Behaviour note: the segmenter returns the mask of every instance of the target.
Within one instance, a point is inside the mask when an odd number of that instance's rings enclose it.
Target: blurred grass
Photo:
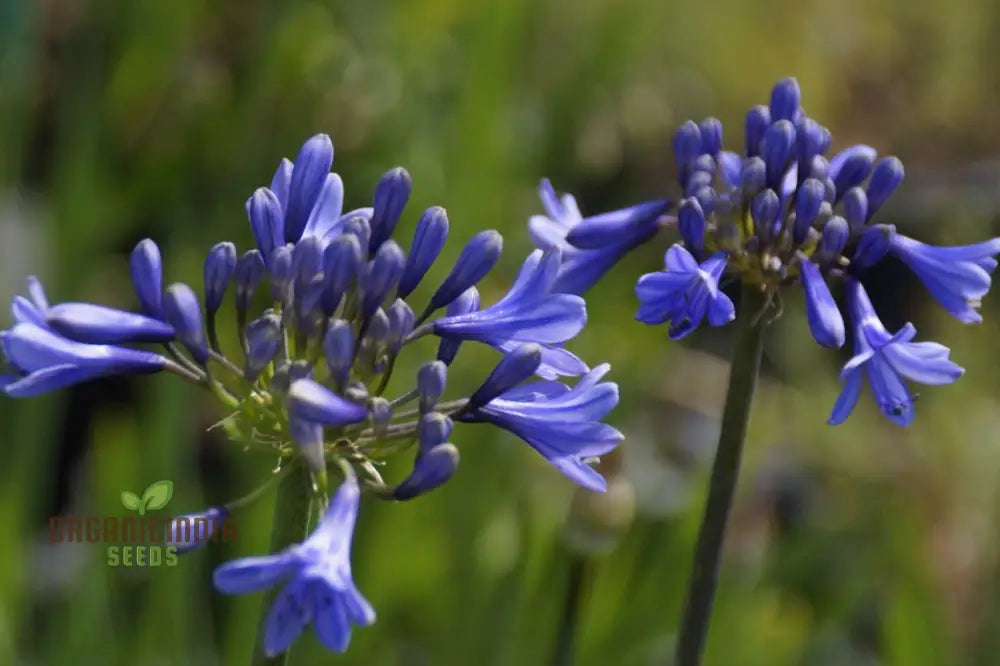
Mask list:
[[[483,287],[491,298],[502,293],[530,245],[524,229],[541,175],[577,195],[585,211],[595,212],[670,191],[669,133],[683,119],[716,113],[727,124],[729,144],[739,141],[742,113],[782,75],[798,75],[809,111],[832,127],[837,145],[861,140],[905,159],[910,176],[884,216],[927,240],[966,243],[996,232],[996,174],[959,184],[951,174],[998,156],[1000,74],[993,66],[1000,8],[986,0],[818,3],[720,1],[704,7],[637,0],[420,2],[24,2],[0,2],[0,188],[1,298],[21,290],[23,274],[38,272],[55,300],[85,299],[129,306],[126,253],[144,235],[156,238],[167,256],[168,280],[198,280],[203,250],[221,238],[251,243],[241,203],[307,135],[324,130],[333,136],[350,207],[365,205],[380,172],[399,163],[411,170],[416,188],[399,233],[405,240],[424,206],[447,205],[453,230],[437,279],[471,233],[488,226],[505,232],[507,252]],[[815,348],[795,302],[774,331],[708,650],[707,665],[996,664],[1000,571],[998,566],[997,307],[993,298],[984,305],[985,325],[964,328],[936,312],[912,277],[890,266],[872,287],[887,322],[916,321],[923,335],[946,342],[969,372],[956,386],[925,391],[914,427],[903,432],[886,424],[866,400],[839,429],[822,425],[838,389],[835,370],[846,357]],[[8,456],[0,472],[0,514],[9,535],[0,551],[0,664],[246,664],[259,599],[218,597],[210,589],[210,569],[221,560],[266,549],[267,501],[240,514],[241,541],[192,554],[171,570],[108,569],[99,548],[48,546],[47,517],[56,513],[117,514],[119,491],[171,477],[177,490],[170,509],[192,510],[245,493],[266,472],[266,461],[244,459],[208,428],[221,414],[167,377],[107,380],[36,400],[0,403]],[[359,585],[379,611],[376,626],[357,632],[346,657],[327,656],[310,636],[296,647],[295,663],[424,664],[545,664],[552,654],[571,558],[563,527],[573,489],[518,441],[487,428],[466,427],[455,434],[464,458],[457,479],[416,503],[364,505],[353,558]],[[657,461],[635,476],[637,517],[613,550],[595,558],[586,569],[578,650],[579,664],[661,664],[667,661],[701,506],[706,453],[726,374],[717,362],[632,321],[634,278],[660,266],[663,240],[637,251],[589,294],[590,324],[572,348],[592,363],[609,360],[623,396],[612,421],[627,434],[626,459]],[[467,348],[450,384],[456,396],[483,376],[490,351]],[[725,332],[702,331],[696,345],[715,353],[725,349]],[[420,356],[414,352],[399,370],[411,375]]]

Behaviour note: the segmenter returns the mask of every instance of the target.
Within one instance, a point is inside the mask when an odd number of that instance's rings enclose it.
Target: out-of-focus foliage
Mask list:
[[[1000,5],[986,0],[671,3],[648,0],[352,2],[23,1],[0,4],[0,294],[6,302],[28,272],[40,272],[55,300],[84,299],[131,306],[125,254],[140,237],[153,236],[165,250],[169,280],[200,281],[202,253],[218,239],[251,243],[242,202],[285,155],[318,130],[332,134],[349,207],[366,205],[380,172],[402,163],[414,176],[415,191],[404,226],[429,204],[445,204],[452,222],[451,257],[477,228],[493,226],[505,233],[507,251],[484,287],[487,298],[502,293],[530,245],[525,230],[540,176],[577,195],[587,213],[670,192],[669,134],[684,118],[719,115],[737,145],[744,108],[762,101],[778,76],[798,76],[809,112],[832,128],[838,146],[861,140],[905,160],[909,177],[880,218],[936,242],[970,242],[997,233],[1000,71],[995,67]],[[963,327],[937,311],[901,266],[889,266],[871,279],[870,290],[887,325],[913,319],[923,335],[949,344],[968,373],[953,387],[927,390],[911,430],[893,428],[865,401],[839,429],[824,426],[845,355],[817,349],[807,333],[800,303],[789,303],[767,346],[766,375],[753,425],[706,659],[714,666],[877,664],[908,666],[996,664],[1000,619],[998,382],[1000,295],[990,295],[980,327]],[[375,627],[357,632],[347,657],[326,657],[311,637],[295,648],[295,663],[421,664],[544,664],[553,654],[574,557],[568,544],[601,550],[580,565],[578,664],[662,665],[669,654],[696,529],[725,377],[726,331],[700,331],[693,346],[667,343],[665,332],[633,323],[635,278],[659,267],[664,238],[635,253],[589,294],[590,325],[573,349],[591,362],[611,361],[623,401],[611,420],[628,435],[611,504],[578,499],[566,532],[573,488],[512,437],[466,428],[457,479],[422,500],[398,505],[365,502],[356,539],[355,574],[380,616]],[[173,511],[191,511],[250,491],[270,462],[242,457],[210,426],[220,417],[181,382],[161,377],[107,380],[38,400],[0,403],[5,442],[0,479],[0,664],[245,664],[249,658],[259,598],[221,598],[210,590],[210,569],[222,559],[266,550],[270,508],[267,501],[240,515],[240,541],[186,556],[175,569],[108,568],[100,545],[49,545],[46,519],[54,514],[120,515],[119,492],[166,477],[174,481]],[[449,379],[455,392],[485,376],[492,353],[466,346],[483,370]]]

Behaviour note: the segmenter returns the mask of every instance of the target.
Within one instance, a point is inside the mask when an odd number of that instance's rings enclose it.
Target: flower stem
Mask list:
[[[756,285],[744,284],[733,344],[730,375],[720,434],[711,475],[707,502],[698,537],[677,644],[676,666],[697,666],[701,663],[718,577],[725,531],[738,478],[739,467],[760,367],[764,329],[768,321],[761,313],[768,305],[765,295]]]
[[[280,553],[291,545],[302,541],[308,534],[311,512],[312,497],[309,473],[305,466],[299,466],[284,476],[278,485],[271,539],[270,553]],[[290,650],[273,657],[267,657],[264,648],[264,635],[267,616],[281,586],[266,594],[262,605],[251,666],[286,666]]]
[[[586,561],[581,555],[572,555],[565,593],[563,611],[560,622],[554,656],[552,662],[553,666],[573,666],[575,659],[581,601],[586,573]]]

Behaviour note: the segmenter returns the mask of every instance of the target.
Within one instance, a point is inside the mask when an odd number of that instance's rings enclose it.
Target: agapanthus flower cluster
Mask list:
[[[26,397],[111,374],[170,371],[211,391],[231,410],[223,424],[243,445],[278,456],[280,472],[303,465],[309,470],[312,490],[327,508],[316,530],[305,541],[283,552],[229,563],[215,571],[215,586],[224,593],[245,593],[283,584],[266,624],[264,647],[271,656],[285,650],[309,623],[329,650],[344,651],[353,625],[372,624],[375,612],[353,583],[350,564],[351,537],[363,489],[383,499],[407,500],[441,485],[455,473],[460,455],[450,439],[454,422],[491,423],[523,439],[569,478],[590,489],[603,491],[606,482],[589,464],[616,446],[623,436],[601,420],[618,402],[617,385],[602,381],[607,365],[592,369],[562,346],[579,333],[586,323],[586,303],[562,282],[588,282],[591,276],[567,277],[566,266],[582,253],[557,242],[528,256],[510,290],[492,305],[482,306],[476,286],[499,261],[503,239],[495,230],[482,231],[469,238],[455,263],[414,310],[415,293],[445,245],[450,225],[444,208],[431,207],[419,216],[407,254],[392,237],[412,190],[411,176],[401,167],[388,171],[377,184],[371,206],[345,212],[343,179],[332,171],[333,146],[328,135],[316,135],[305,142],[294,161],[282,160],[269,186],[257,189],[245,204],[257,247],[240,253],[232,242],[217,243],[206,255],[201,296],[184,282],[164,286],[160,248],[149,238],[136,245],[129,262],[140,313],[86,303],[50,304],[38,280],[29,279],[28,296],[13,299],[14,326],[0,334],[6,370],[0,386],[11,397]],[[471,397],[444,400],[448,370],[465,341],[483,342],[502,352],[502,359]],[[412,342],[429,335],[439,337],[436,356],[423,364],[399,394],[387,395],[397,358]],[[375,463],[416,443],[412,473],[396,485],[384,482]],[[216,323],[229,292],[238,339],[224,349]],[[328,468],[341,480],[331,500],[327,498]],[[202,517],[224,516],[233,506],[209,508]],[[631,246],[649,234],[644,229],[621,241]],[[581,376],[571,388],[557,378]],[[159,351],[135,348],[136,343],[156,344]]]
[[[964,370],[949,360],[949,348],[931,342],[911,342],[917,333],[910,323],[893,335],[886,331],[874,310],[861,283],[869,270],[889,254],[898,258],[911,269],[945,310],[964,323],[981,321],[977,308],[988,290],[1000,247],[1000,238],[962,247],[935,247],[910,238],[875,217],[905,177],[902,162],[896,157],[879,158],[874,147],[856,144],[828,156],[832,143],[830,131],[805,114],[797,81],[789,77],[774,85],[769,105],[753,106],[746,115],[742,153],[723,150],[723,125],[716,118],[686,122],[675,132],[673,147],[681,196],[676,205],[637,213],[644,205],[587,218],[581,216],[571,195],[558,199],[547,181],[542,184],[542,200],[547,216],[533,217],[529,225],[540,247],[568,246],[562,270],[579,294],[628,251],[651,237],[669,210],[682,240],[666,252],[664,270],[642,276],[635,287],[640,304],[636,319],[651,325],[667,324],[670,339],[682,339],[701,325],[722,326],[736,318],[734,304],[721,287],[726,278],[754,285],[764,293],[771,312],[756,314],[769,317],[780,310],[785,288],[801,286],[812,337],[824,347],[837,348],[844,346],[847,326],[831,291],[831,283],[843,283],[856,354],[843,369],[844,387],[828,422],[839,425],[853,410],[866,376],[880,410],[897,425],[912,423],[914,397],[905,380],[931,385],[952,383]]]

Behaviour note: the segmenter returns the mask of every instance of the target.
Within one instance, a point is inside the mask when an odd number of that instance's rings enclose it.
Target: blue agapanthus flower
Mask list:
[[[169,371],[213,394],[228,410],[220,424],[243,448],[262,451],[279,463],[264,485],[299,467],[309,471],[306,492],[313,504],[326,504],[328,479],[345,477],[318,529],[305,542],[270,556],[237,560],[216,571],[217,588],[235,594],[286,582],[266,621],[265,648],[269,655],[283,652],[309,622],[328,649],[345,650],[352,626],[372,624],[375,614],[351,581],[349,558],[351,535],[362,492],[381,499],[410,500],[442,485],[457,472],[460,456],[451,430],[455,421],[492,420],[524,438],[573,479],[592,489],[604,489],[599,474],[587,465],[620,441],[617,431],[600,421],[617,403],[617,390],[590,375],[571,389],[553,380],[535,385],[553,400],[516,415],[517,384],[535,373],[547,378],[587,373],[588,366],[564,347],[583,329],[587,316],[583,298],[556,290],[562,264],[562,247],[531,253],[509,292],[493,305],[481,309],[477,284],[496,266],[504,241],[495,229],[473,234],[442,281],[428,285],[427,278],[447,242],[449,224],[446,209],[434,205],[420,215],[407,252],[392,238],[413,189],[410,175],[398,166],[381,176],[369,205],[344,213],[344,181],[332,171],[333,145],[325,134],[307,139],[294,161],[282,160],[269,186],[256,189],[245,205],[257,246],[240,253],[232,242],[218,242],[207,251],[200,290],[186,283],[164,284],[163,258],[154,240],[141,240],[130,255],[129,267],[139,313],[88,303],[50,303],[37,279],[29,280],[28,297],[17,296],[12,304],[13,326],[0,334],[0,389],[11,397],[25,397],[104,376]],[[447,375],[461,344],[486,343],[504,355],[496,369],[470,398],[445,399]],[[225,516],[263,494],[260,487],[245,498],[180,517],[171,526],[167,541],[183,553],[204,545],[205,538],[182,543],[176,537],[182,520]],[[441,338],[437,352],[410,378],[393,376],[398,357],[417,347],[410,344],[431,333]],[[417,449],[411,473],[395,485],[380,478],[381,460],[410,447]],[[232,285],[235,339],[224,340],[217,325]],[[194,536],[210,536],[214,527],[205,523]]]
[[[359,507],[361,492],[356,479],[350,475],[338,489],[314,532],[303,542],[277,554],[244,558],[221,565],[214,571],[213,580],[216,589],[227,594],[244,594],[262,591],[279,584],[284,584],[267,617],[264,629],[264,648],[269,658],[282,653],[296,640],[306,626],[311,624],[318,639],[329,650],[342,653],[347,649],[353,626],[366,627],[375,622],[375,611],[356,586],[352,577],[350,554],[354,528]]]
[[[809,330],[820,345],[839,349],[846,340],[845,322],[829,285],[836,283],[855,284],[888,254],[896,256],[912,270],[946,311],[965,323],[981,321],[977,309],[990,286],[1000,248],[1000,238],[966,246],[937,248],[904,236],[892,225],[877,222],[877,214],[905,177],[902,163],[897,157],[879,157],[875,148],[859,143],[827,156],[833,143],[831,133],[803,111],[798,83],[789,77],[775,84],[768,105],[753,106],[747,113],[743,130],[745,144],[742,153],[723,150],[723,126],[716,118],[685,122],[674,135],[673,146],[681,197],[675,209],[677,230],[684,245],[668,252],[667,271],[643,276],[635,289],[641,303],[637,319],[652,324],[670,323],[670,338],[686,336],[707,318],[711,325],[720,325],[733,318],[732,304],[719,289],[719,280],[727,277],[758,289],[777,310],[789,286],[802,285]],[[912,408],[905,396],[883,372],[872,381],[879,407],[897,423],[906,424],[912,420]],[[936,365],[946,347],[906,347],[909,339],[888,343],[872,333],[866,345],[887,351],[872,358],[897,358],[905,349]],[[614,238],[606,224],[577,220],[566,240],[580,248],[590,248]],[[858,373],[852,374],[834,422],[839,423],[851,410],[843,407],[859,385]],[[896,365],[897,375],[923,381],[913,365]],[[869,367],[882,369],[890,365],[873,361]],[[942,371],[928,376],[957,378]],[[604,264],[595,261],[593,270],[600,273]]]
[[[460,420],[470,422],[488,422],[510,431],[525,441],[566,476],[583,486],[598,491],[606,491],[606,483],[602,476],[588,464],[588,459],[609,453],[624,437],[619,431],[601,421],[618,403],[618,388],[616,383],[600,381],[610,368],[602,363],[580,379],[572,389],[556,381],[540,381],[509,389],[487,403],[461,416]]]
[[[674,244],[665,255],[666,271],[647,274],[641,277],[636,286],[636,293],[641,303],[636,319],[648,324],[660,324],[670,321],[669,335],[672,340],[681,339],[697,328],[706,317],[712,326],[721,326],[731,321],[735,315],[734,303],[719,287],[719,280],[725,268],[726,260],[724,253],[717,253],[699,265],[685,248]]]
[[[904,379],[928,385],[950,384],[958,379],[965,371],[948,359],[950,352],[947,347],[933,342],[912,342],[917,330],[909,322],[895,334],[890,334],[879,319],[862,285],[851,277],[847,282],[848,309],[855,328],[855,355],[844,367],[841,375],[844,382],[844,387],[830,416],[829,423],[838,424],[845,420],[858,402],[865,375],[880,409],[891,421],[900,425],[909,425],[914,418],[913,406],[914,396],[909,390]]]

